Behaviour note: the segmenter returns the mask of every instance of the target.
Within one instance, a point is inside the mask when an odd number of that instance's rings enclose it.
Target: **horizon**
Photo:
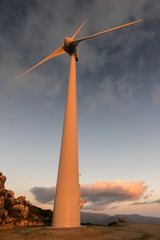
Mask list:
[[[0,10],[2,18],[0,25],[1,38],[0,81],[1,86],[0,101],[1,136],[0,140],[1,152],[0,156],[2,173],[7,177],[6,188],[14,191],[16,197],[23,195],[36,206],[52,209],[56,183],[62,132],[69,70],[69,56],[59,56],[43,64],[10,85],[10,81],[40,61],[62,45],[65,36],[72,37],[87,15],[88,19],[76,38],[85,37],[107,29],[139,19],[144,18],[143,22],[103,35],[80,44],[78,48],[80,58],[77,64],[77,90],[79,162],[81,193],[86,194],[88,201],[82,210],[114,215],[123,212],[123,214],[139,214],[145,216],[160,217],[159,206],[160,202],[159,177],[159,170],[160,166],[159,157],[160,130],[159,126],[160,118],[160,85],[159,74],[160,52],[159,43],[160,35],[158,28],[160,21],[159,13],[160,5],[159,1],[143,0],[141,2],[129,0],[121,2],[116,0],[108,1],[101,0],[101,5],[97,0],[81,1],[80,5],[71,0],[58,2],[35,0],[31,3],[0,1]]]

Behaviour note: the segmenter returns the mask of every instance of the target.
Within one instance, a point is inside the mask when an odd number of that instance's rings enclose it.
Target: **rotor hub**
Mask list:
[[[65,37],[64,40],[64,48],[66,52],[70,55],[75,54],[76,60],[77,62],[79,60],[79,56],[77,47],[72,44],[73,40],[73,38]]]
[[[73,39],[68,37],[65,37],[64,40],[64,47],[66,51],[70,54],[71,54],[75,51],[75,47],[76,46],[72,45]]]

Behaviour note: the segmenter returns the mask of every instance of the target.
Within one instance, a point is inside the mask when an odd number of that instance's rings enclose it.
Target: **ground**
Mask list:
[[[58,229],[53,229],[44,226],[40,227],[30,227],[10,229],[0,229],[0,240],[63,240],[80,240],[78,239],[93,240],[160,240],[160,224],[150,223],[125,223],[110,227],[96,226],[85,226],[80,228]]]

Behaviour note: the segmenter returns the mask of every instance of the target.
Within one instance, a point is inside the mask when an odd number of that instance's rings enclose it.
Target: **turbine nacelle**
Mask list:
[[[65,49],[69,51],[71,47],[71,42],[74,40],[72,38],[66,37],[64,39],[64,45]]]
[[[74,40],[72,36],[72,38],[66,37],[64,39],[64,50],[70,55],[75,54],[76,60],[77,62],[79,59],[79,55],[78,50],[74,44],[72,44]]]

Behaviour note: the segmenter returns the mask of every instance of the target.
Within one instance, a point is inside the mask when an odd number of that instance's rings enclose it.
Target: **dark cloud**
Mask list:
[[[55,196],[55,187],[46,188],[44,187],[35,187],[29,190],[31,191],[31,192],[34,196],[36,201],[43,204],[45,203],[46,204],[53,204],[53,200]]]
[[[105,208],[108,204],[115,203],[115,202],[132,201],[137,200],[143,195],[147,188],[147,186],[144,186],[144,182],[132,182],[134,181],[123,182],[119,179],[111,183],[102,181],[98,181],[97,183],[93,184],[86,184],[81,186],[81,192],[86,195],[87,199],[87,205],[83,207],[85,208],[83,209],[101,210]],[[35,187],[31,189],[32,194],[34,195],[36,200],[41,203],[50,203],[53,201],[55,194],[55,187],[47,188],[37,187]]]
[[[153,1],[149,0],[127,0],[121,1],[117,0],[101,1],[96,0],[82,1],[81,4],[73,0],[66,1],[64,0],[59,1],[43,0],[24,1],[20,0],[16,1],[8,1],[2,0],[0,3],[0,13],[1,17],[0,30],[1,37],[0,42],[1,49],[0,70],[1,98],[5,103],[11,98],[15,100],[16,104],[35,103],[43,104],[47,106],[56,99],[62,97],[66,84],[69,60],[68,56],[59,57],[44,64],[15,83],[14,91],[9,89],[7,85],[9,81],[45,57],[62,44],[65,36],[72,36],[78,27],[87,16],[88,20],[78,36],[85,36],[137,19],[144,17],[145,21],[140,24],[108,34],[106,37],[100,37],[84,42],[79,46],[80,58],[77,68],[78,91],[80,91],[81,99],[81,104],[88,104],[89,107],[95,108],[102,106],[108,108],[113,108],[128,104],[131,105],[135,103],[144,88],[143,81],[149,81],[149,75],[152,71],[159,73],[159,41],[160,37],[159,28],[160,17],[159,14],[160,4],[158,0]],[[152,80],[156,87],[147,90],[153,89],[152,94],[153,103],[159,103],[159,84],[156,80]],[[103,85],[105,90],[108,86],[111,91],[102,92]],[[26,94],[29,96],[24,101],[23,96]],[[22,98],[20,102],[16,100]],[[51,88],[54,90],[51,94]]]

